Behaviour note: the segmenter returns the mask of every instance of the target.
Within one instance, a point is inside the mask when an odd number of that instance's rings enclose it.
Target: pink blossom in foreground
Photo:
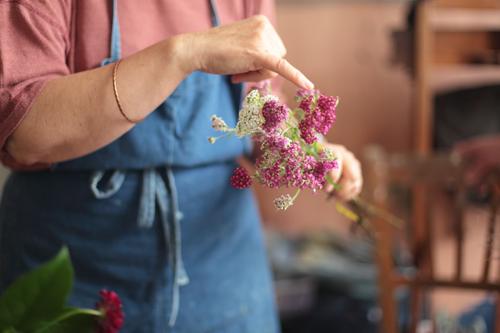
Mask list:
[[[102,289],[100,292],[101,299],[96,305],[97,310],[102,311],[103,317],[99,323],[99,326],[97,332],[100,333],[117,333],[122,328],[124,321],[124,315],[121,301],[119,297],[115,292]]]

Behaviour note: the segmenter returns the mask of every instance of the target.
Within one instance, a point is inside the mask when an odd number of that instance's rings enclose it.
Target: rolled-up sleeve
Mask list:
[[[70,70],[67,64],[67,56],[69,48],[69,25],[68,12],[63,2],[55,0],[47,1],[36,0],[28,1],[16,1],[0,0],[0,146],[3,161],[5,157],[5,145],[7,140],[28,113],[33,102],[42,89],[47,81],[53,78],[69,74]]]

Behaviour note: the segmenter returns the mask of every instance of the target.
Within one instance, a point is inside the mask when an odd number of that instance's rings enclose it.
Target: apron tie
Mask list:
[[[157,169],[148,169],[143,171],[143,185],[138,217],[138,226],[147,228],[152,226],[154,222],[156,209],[156,203],[160,214],[165,244],[166,244],[173,276],[172,291],[172,300],[169,321],[169,327],[174,325],[178,314],[180,301],[180,287],[189,283],[189,279],[185,269],[182,257],[182,250],[180,221],[183,216],[179,209],[178,204],[177,191],[173,172],[168,166],[165,170],[166,182]]]
[[[119,191],[125,179],[125,173],[119,170],[115,170],[112,174],[108,181],[102,190],[99,186],[105,175],[105,171],[98,171],[94,172],[91,176],[91,184],[90,184],[92,192],[96,199],[104,199],[109,198]]]
[[[168,255],[168,260],[172,269],[172,299],[168,325],[174,327],[178,313],[180,302],[180,287],[189,284],[189,279],[183,262],[182,255],[181,232],[180,222],[183,217],[178,205],[177,189],[175,183],[174,175],[170,167],[165,167],[165,177],[163,177],[157,169],[153,168],[147,169],[142,171],[142,191],[140,199],[137,221],[138,226],[142,228],[151,228],[155,222],[156,207],[160,214],[161,225],[165,244]],[[96,199],[105,199],[110,197],[119,191],[125,180],[125,172],[115,169],[102,191],[99,186],[105,175],[105,171],[98,171],[93,173],[91,179],[91,189]]]

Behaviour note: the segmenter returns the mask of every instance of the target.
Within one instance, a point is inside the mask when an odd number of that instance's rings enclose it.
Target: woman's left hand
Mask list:
[[[341,145],[326,143],[325,147],[332,150],[337,159],[338,167],[330,172],[333,181],[339,185],[339,189],[335,190],[333,186],[329,184],[326,188],[327,193],[333,192],[333,194],[338,198],[345,201],[353,199],[361,192],[363,181],[360,161],[355,157],[353,153]]]

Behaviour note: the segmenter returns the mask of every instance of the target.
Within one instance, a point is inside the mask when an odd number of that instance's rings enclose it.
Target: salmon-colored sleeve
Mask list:
[[[69,74],[70,71],[66,61],[69,50],[69,1],[57,0],[44,1],[40,0],[0,0],[0,157],[3,162],[11,160],[5,150],[6,141],[23,120],[24,116],[28,113],[33,102],[47,81],[53,78]]]

